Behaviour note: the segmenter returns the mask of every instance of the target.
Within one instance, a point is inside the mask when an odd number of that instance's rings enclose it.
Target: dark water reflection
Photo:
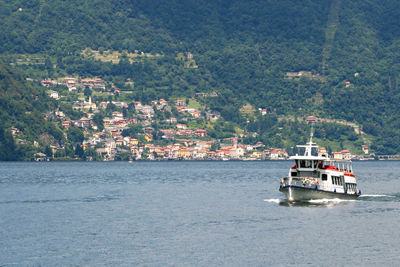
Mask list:
[[[190,265],[203,266],[217,265],[230,266],[289,266],[294,265],[329,266],[346,265],[369,266],[376,265],[393,266],[400,262],[400,233],[397,229],[400,205],[400,162],[356,162],[354,168],[359,180],[359,187],[365,195],[354,201],[322,201],[287,203],[278,189],[279,178],[287,174],[291,162],[151,162],[117,163],[0,163],[0,266],[58,266],[71,265],[108,266],[113,265],[132,266],[186,266]]]

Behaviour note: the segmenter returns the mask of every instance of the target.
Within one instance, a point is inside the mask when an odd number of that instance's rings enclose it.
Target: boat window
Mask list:
[[[355,191],[356,189],[356,184],[352,183],[345,183],[347,190],[348,191]]]
[[[323,181],[327,181],[327,174],[322,174],[321,177]]]
[[[291,175],[292,177],[297,176],[297,172],[291,172]]]
[[[332,184],[339,185],[343,185],[344,181],[344,177],[338,176],[331,176],[332,180]]]
[[[296,165],[301,168],[317,168],[318,162],[319,161],[305,160],[298,160],[300,161],[296,161]]]
[[[309,160],[299,160],[299,163],[298,161],[299,165],[297,165],[301,168],[312,168],[313,164],[313,161]]]
[[[356,184],[352,183],[347,183],[349,184],[346,184],[349,191],[355,191],[356,187]]]
[[[305,164],[306,161],[304,160],[300,160],[300,168],[305,168],[306,167]]]

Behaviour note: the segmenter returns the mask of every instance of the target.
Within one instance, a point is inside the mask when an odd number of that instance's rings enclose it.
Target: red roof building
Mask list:
[[[195,135],[203,137],[207,136],[207,131],[203,129],[198,129],[196,130],[195,131]]]

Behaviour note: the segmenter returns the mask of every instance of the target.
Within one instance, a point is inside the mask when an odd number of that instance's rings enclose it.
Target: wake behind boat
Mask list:
[[[305,145],[298,145],[297,147],[305,148],[305,152],[303,156],[296,155],[291,157],[296,163],[290,168],[288,176],[281,179],[279,190],[284,193],[289,201],[299,201],[321,199],[356,199],[362,194],[358,188],[355,176],[352,169],[351,161],[343,160],[335,160],[331,159],[326,155],[320,155],[318,156],[312,155],[313,148],[317,149],[318,147],[312,140],[313,134],[311,129],[310,141]]]

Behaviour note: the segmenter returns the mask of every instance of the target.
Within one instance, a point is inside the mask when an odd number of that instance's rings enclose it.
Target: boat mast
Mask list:
[[[308,144],[308,146],[306,146],[305,152],[305,156],[312,156],[312,148],[316,146],[312,146],[317,144],[312,142],[313,134],[313,123],[311,123],[310,140]]]
[[[313,138],[313,123],[311,123],[310,139],[308,143],[305,145],[297,145],[297,147],[304,147],[305,149],[305,151],[304,156],[308,156],[308,157],[312,156],[312,148],[316,148],[318,147],[315,142],[314,144],[312,140]]]

